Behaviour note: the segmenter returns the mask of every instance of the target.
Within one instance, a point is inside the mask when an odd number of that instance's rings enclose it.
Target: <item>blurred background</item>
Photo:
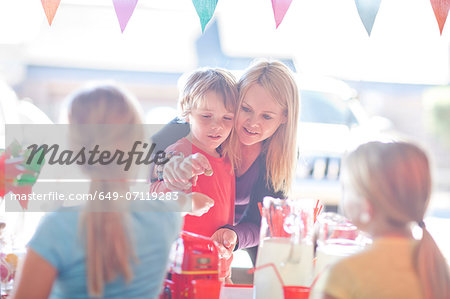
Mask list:
[[[386,132],[417,141],[428,150],[434,166],[434,190],[430,215],[450,221],[450,48],[450,27],[446,25],[441,35],[429,0],[410,0],[382,1],[370,38],[360,20],[354,0],[294,0],[277,30],[270,1],[252,0],[222,0],[218,2],[214,16],[202,34],[200,23],[192,2],[188,0],[140,0],[125,30],[121,32],[111,0],[62,0],[51,27],[47,21],[40,1],[30,0],[0,1],[0,78],[13,88],[18,97],[34,104],[53,122],[59,123],[64,98],[89,80],[114,80],[130,89],[142,104],[147,123],[165,123],[176,115],[178,91],[176,82],[183,73],[202,66],[217,66],[233,70],[238,74],[256,58],[262,57],[282,60],[297,74],[302,96],[302,118],[300,126],[300,157],[293,197],[317,198],[325,202],[328,209],[336,209],[340,200],[339,173],[341,156],[345,151],[363,141],[373,139]],[[10,114],[3,103],[0,120],[6,123]],[[36,118],[44,122],[45,116],[35,114]]]

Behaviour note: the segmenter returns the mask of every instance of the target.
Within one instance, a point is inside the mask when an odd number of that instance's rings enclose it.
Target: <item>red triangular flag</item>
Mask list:
[[[440,33],[442,36],[442,33],[450,7],[450,0],[431,0],[431,4],[435,15],[439,26]]]
[[[49,25],[51,26],[53,20],[60,3],[60,0],[41,0],[41,2],[43,6]]]
[[[289,8],[292,1],[293,0],[272,0],[272,6],[274,14],[274,16],[276,24],[276,29],[280,25],[286,13]]]

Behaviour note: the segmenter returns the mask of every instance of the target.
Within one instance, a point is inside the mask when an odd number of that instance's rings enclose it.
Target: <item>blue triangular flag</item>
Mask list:
[[[355,1],[359,15],[364,25],[366,30],[370,36],[375,20],[377,14],[380,6],[381,0],[355,0]]]
[[[211,19],[214,13],[218,0],[192,0],[193,3],[197,13],[200,19],[201,27],[202,27],[202,31],[203,33],[206,26]]]

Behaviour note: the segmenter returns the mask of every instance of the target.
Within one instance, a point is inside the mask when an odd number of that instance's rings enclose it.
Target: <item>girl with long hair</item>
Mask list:
[[[178,235],[181,227],[181,213],[165,212],[173,209],[141,210],[130,207],[141,202],[130,202],[117,196],[116,200],[89,200],[84,206],[64,207],[46,215],[28,245],[28,250],[18,277],[13,298],[88,298],[96,297],[109,298],[155,298],[159,295],[164,277],[171,245]],[[96,144],[101,144],[104,148],[116,150],[126,150],[130,144],[143,138],[143,130],[137,102],[128,93],[114,85],[104,84],[81,89],[71,96],[69,106],[69,132],[71,144],[91,148]],[[84,162],[81,169],[90,179],[89,194],[112,194],[123,195],[130,191],[130,183],[136,175],[134,171],[123,171],[123,165],[110,164],[97,167]],[[180,192],[179,200],[186,199]],[[151,205],[164,205],[156,201]]]
[[[450,298],[450,280],[447,262],[425,226],[424,217],[430,198],[432,186],[429,162],[425,152],[415,145],[405,142],[370,142],[359,147],[345,159],[342,178],[344,195],[343,202],[344,214],[360,229],[369,233],[375,242],[369,248],[359,253],[341,260],[331,267],[324,286],[323,298],[422,298],[431,299]],[[423,234],[418,241],[413,237],[411,227],[419,225]]]

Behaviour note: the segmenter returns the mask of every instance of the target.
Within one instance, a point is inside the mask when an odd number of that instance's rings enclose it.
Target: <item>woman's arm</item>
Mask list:
[[[258,196],[254,196],[257,194],[252,194],[250,197],[250,202],[247,207],[241,219],[237,224],[233,226],[228,228],[233,230],[237,236],[238,242],[235,250],[257,246],[259,244],[260,238],[261,215],[258,206]],[[253,188],[252,192],[255,192],[255,188]]]
[[[55,279],[57,275],[57,270],[52,265],[39,255],[32,249],[28,248],[24,261],[17,273],[13,295],[12,295],[11,299],[35,299],[48,298],[52,288]]]
[[[258,245],[259,241],[261,217],[258,206],[257,199],[253,193],[250,197],[250,201],[240,221],[235,225],[226,225],[217,230],[211,238],[226,248],[230,253],[235,250],[252,247]],[[252,193],[255,189],[253,187]]]
[[[163,151],[168,147],[187,135],[189,134],[190,128],[189,124],[176,117],[167,124],[157,132],[151,136],[151,142],[155,144],[154,151],[155,154],[159,152],[159,151]],[[151,162],[150,167],[150,179],[153,183],[155,181],[159,178],[153,174],[155,174],[155,164]]]
[[[262,203],[264,196],[270,196],[278,198],[284,198],[282,192],[276,192],[271,188],[268,187],[266,183],[266,173],[265,160],[264,156],[260,156],[252,163],[257,163],[258,171],[251,173],[243,174],[246,175],[257,175],[256,180],[250,184],[241,184],[236,187],[239,188],[250,188],[250,190],[240,190],[236,193],[246,194],[250,193],[250,199],[244,213],[239,221],[236,225],[226,225],[221,229],[226,229],[236,235],[237,243],[233,250],[253,247],[258,245],[260,241],[261,213],[258,204]],[[231,233],[227,233],[228,236],[232,235]]]
[[[276,198],[285,198],[282,192],[276,192],[271,188],[268,187],[266,183],[266,179],[264,175],[266,166],[261,163],[259,176],[250,193],[250,201],[240,221],[235,226],[229,227],[225,227],[234,230],[237,235],[238,243],[235,250],[252,247],[259,245],[260,239],[261,217],[261,212],[259,206],[263,201],[264,197],[269,196]]]
[[[155,144],[154,153],[156,153],[161,150],[165,150],[169,145],[173,144],[180,139],[188,135],[190,131],[190,127],[188,123],[184,122],[177,117],[172,120],[152,136],[151,139]]]

